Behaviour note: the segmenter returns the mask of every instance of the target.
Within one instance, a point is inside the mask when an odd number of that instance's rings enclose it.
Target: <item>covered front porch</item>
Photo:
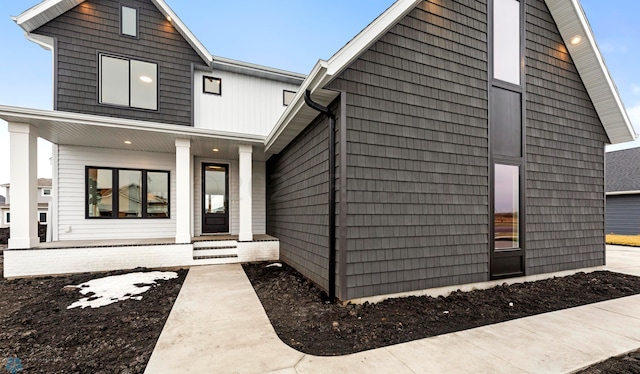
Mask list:
[[[264,137],[244,134],[229,133],[183,126],[90,115],[7,107],[0,107],[0,117],[9,123],[12,195],[11,214],[12,221],[8,249],[5,253],[5,276],[57,274],[79,271],[97,271],[121,269],[133,266],[163,267],[278,259],[278,239],[266,237],[266,199]],[[52,243],[40,243],[37,233],[37,141],[38,136],[54,143],[52,166],[53,170],[52,211],[49,223],[52,227]],[[42,258],[58,263],[62,258],[69,266],[52,266],[43,260],[42,269],[37,270]]]
[[[54,275],[84,272],[93,272],[130,269],[139,267],[156,268],[165,268],[277,260],[279,256],[279,242],[277,238],[263,234],[258,234],[250,241],[239,241],[239,235],[210,235],[191,238],[191,243],[176,243],[174,238],[93,240],[71,240],[39,243],[35,247],[27,249],[10,249],[4,251],[4,277],[9,278],[46,275]]]

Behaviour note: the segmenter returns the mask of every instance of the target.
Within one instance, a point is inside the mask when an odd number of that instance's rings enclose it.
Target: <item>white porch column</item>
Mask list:
[[[11,190],[10,213],[11,217],[10,234],[8,245],[10,249],[33,248],[39,243],[38,230],[37,201],[38,197],[37,182],[37,131],[33,126],[23,123],[9,123],[8,128],[10,135],[10,176]]]
[[[176,214],[176,234],[175,243],[191,243],[191,222],[192,218],[191,209],[192,200],[191,196],[192,168],[191,161],[192,157],[190,147],[190,139],[175,139],[176,153],[176,194],[175,198]]]
[[[240,145],[239,148],[239,210],[239,241],[253,241],[252,228],[252,145]]]

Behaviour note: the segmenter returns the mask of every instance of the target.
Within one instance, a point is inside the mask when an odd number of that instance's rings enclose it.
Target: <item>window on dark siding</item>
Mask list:
[[[138,35],[138,12],[136,8],[126,6],[122,5],[121,8],[121,17],[120,21],[121,29],[121,33],[128,36],[137,37]]]
[[[47,222],[47,213],[44,212],[40,212],[39,215],[39,223],[44,224],[48,223]]]
[[[86,184],[87,218],[169,218],[169,171],[154,171],[87,167],[86,178]]]
[[[221,95],[221,78],[217,78],[208,76],[204,76],[203,79],[203,92],[206,93],[217,95]]]
[[[519,198],[520,194],[519,179],[519,166],[513,165],[495,164],[494,175],[494,228],[495,250],[519,248]]]
[[[520,1],[516,0],[494,0],[493,23],[493,63],[493,72],[494,78],[520,86],[521,53],[520,42],[520,34],[521,30],[520,19]]]
[[[10,216],[10,212],[6,212],[5,217],[5,223],[10,223],[11,218]]]
[[[123,57],[100,54],[99,59],[100,70],[99,83],[99,103],[104,104],[136,108],[152,110],[157,110],[158,84],[158,69],[157,64]]]

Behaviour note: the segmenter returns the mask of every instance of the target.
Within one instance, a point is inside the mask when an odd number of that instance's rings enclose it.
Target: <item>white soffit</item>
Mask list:
[[[612,145],[635,140],[636,135],[615,85],[597,45],[592,31],[584,12],[578,0],[545,0],[564,41],[591,99],[608,136]],[[577,35],[583,40],[574,45],[570,42]]]
[[[193,128],[187,126],[74,113],[5,106],[0,106],[0,118],[10,123],[24,123],[32,125],[36,130],[39,137],[50,141],[56,144],[156,152],[169,153],[175,152],[175,139],[190,139],[194,155],[212,158],[222,158],[233,159],[237,158],[238,146],[243,144],[254,146],[254,159],[262,162],[265,158],[263,151],[264,137],[260,136]],[[124,144],[125,140],[131,141],[131,144]],[[212,150],[219,149],[218,153]]]

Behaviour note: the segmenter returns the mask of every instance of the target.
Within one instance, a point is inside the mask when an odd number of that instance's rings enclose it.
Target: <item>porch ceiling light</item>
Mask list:
[[[213,148],[212,151],[215,152],[219,152],[219,149],[217,148]]]
[[[571,38],[570,42],[572,45],[576,45],[580,43],[582,38],[581,37],[580,35],[577,35],[572,38]]]
[[[133,143],[129,140],[125,140],[124,143],[125,144],[129,145]]]
[[[143,76],[145,75],[139,77],[140,80],[145,83],[149,83],[153,82],[153,79],[147,76]]]

